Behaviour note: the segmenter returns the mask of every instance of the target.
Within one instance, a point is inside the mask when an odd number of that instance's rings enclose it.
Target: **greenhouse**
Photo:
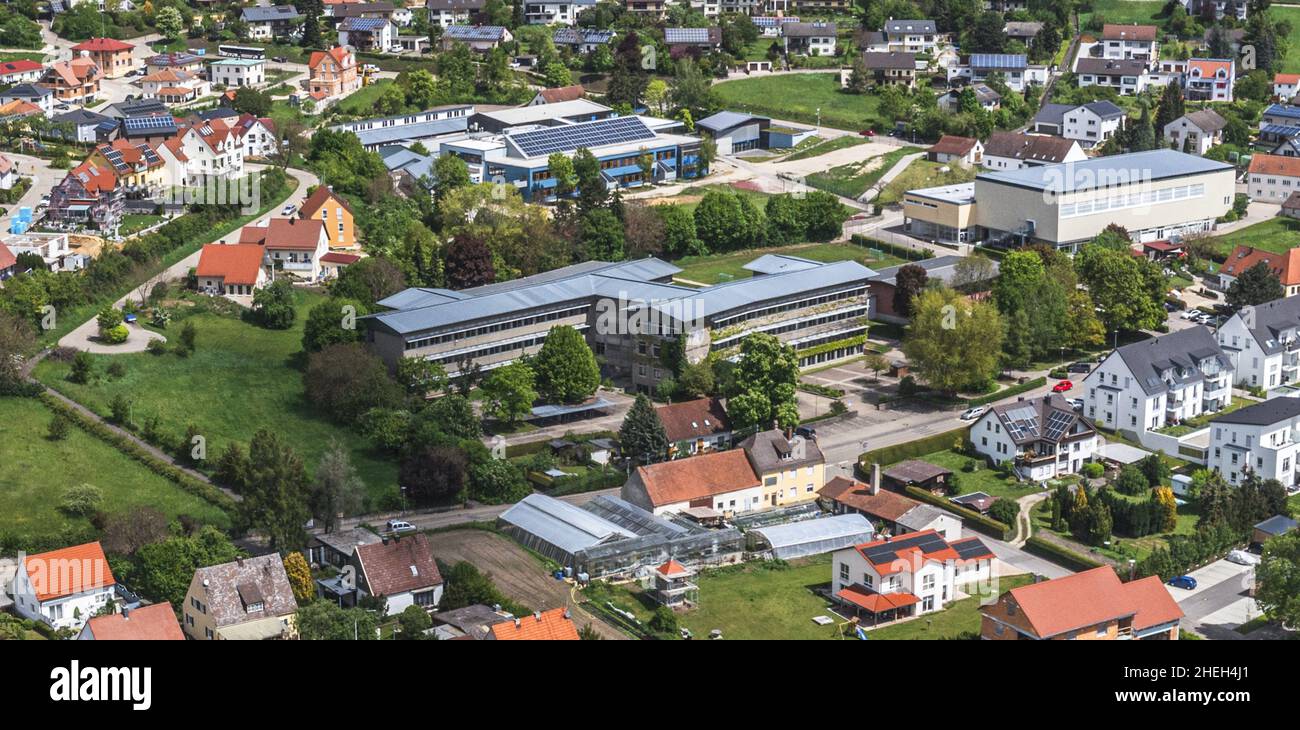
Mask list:
[[[753,529],[748,532],[751,549],[755,551],[769,551],[773,557],[784,560],[826,553],[873,540],[875,531],[869,521],[861,514],[854,513]]]
[[[573,565],[573,557],[582,550],[608,540],[615,540],[637,537],[636,533],[618,526],[572,504],[540,494],[532,494],[508,509],[499,518],[499,524],[505,533],[529,549],[567,566]]]

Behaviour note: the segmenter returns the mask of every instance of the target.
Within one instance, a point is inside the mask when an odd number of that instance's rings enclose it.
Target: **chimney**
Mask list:
[[[124,621],[129,620],[130,616],[130,608],[124,605],[121,609],[121,614]]]
[[[521,619],[517,618],[515,620],[515,626],[517,629],[521,627]]]
[[[879,463],[872,463],[869,494],[876,495],[880,492],[881,476],[881,472]]]
[[[539,611],[535,611],[533,615],[536,621],[540,622],[542,619],[542,613]]]

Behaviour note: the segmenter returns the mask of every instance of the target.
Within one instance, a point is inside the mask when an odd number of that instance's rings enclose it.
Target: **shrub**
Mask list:
[[[1015,525],[1019,514],[1019,506],[1014,500],[1003,498],[999,498],[993,504],[988,511],[988,515],[992,518],[1008,525]]]
[[[106,371],[108,376],[113,379],[119,379],[126,374],[126,369],[124,364],[120,361],[113,361],[108,367]]]
[[[1081,472],[1084,477],[1091,479],[1096,479],[1101,477],[1104,473],[1104,467],[1099,462],[1090,462],[1083,465],[1081,469]]]
[[[61,415],[57,414],[50,421],[48,429],[48,436],[50,440],[57,441],[61,441],[66,439],[70,429],[67,419]]]
[[[126,425],[129,421],[131,409],[131,403],[126,397],[119,393],[112,398],[109,405],[110,411],[110,420],[115,423],[121,425]]]
[[[107,344],[120,344],[126,342],[129,336],[129,330],[124,324],[120,324],[111,328],[101,331],[101,339]]]
[[[88,352],[78,351],[72,360],[72,364],[68,377],[69,381],[80,384],[88,384],[94,377],[94,358]]]
[[[95,513],[103,499],[102,491],[96,486],[87,483],[66,487],[61,495],[60,510],[69,515],[86,517]]]
[[[1101,563],[1077,552],[1066,549],[1039,537],[1030,537],[1023,546],[1026,551],[1044,558],[1075,571],[1082,571],[1100,567]]]
[[[146,345],[146,351],[154,355],[161,355],[166,353],[167,349],[166,343],[162,340],[158,339],[150,339]]]

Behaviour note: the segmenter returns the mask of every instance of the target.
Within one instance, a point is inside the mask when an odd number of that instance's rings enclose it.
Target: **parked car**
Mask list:
[[[1065,392],[1070,390],[1074,387],[1072,381],[1068,380],[1062,380],[1055,385],[1052,390],[1057,393]]]
[[[1067,368],[1067,371],[1073,373],[1079,373],[1086,374],[1091,371],[1091,364],[1081,361],[1070,364]]]
[[[283,56],[273,56],[271,60],[275,63],[287,63],[287,58]]]
[[[1197,586],[1197,581],[1190,576],[1184,575],[1172,578],[1167,583],[1171,586],[1188,590],[1194,590]]]
[[[1187,320],[1191,320],[1196,318],[1202,313],[1198,310],[1194,309],[1188,309],[1183,311],[1180,315],[1181,318]]]
[[[282,210],[282,217],[290,217],[296,212],[297,208],[294,204],[287,204]]]
[[[1261,560],[1260,556],[1254,554],[1244,550],[1237,549],[1229,552],[1226,557],[1227,561],[1235,564],[1251,566],[1259,564]]]
[[[1083,399],[1079,398],[1075,398],[1068,401],[1074,411],[1081,412],[1085,405]]]
[[[874,130],[868,129],[866,130],[861,130],[859,134],[864,137],[874,137],[875,133]]]
[[[960,419],[964,421],[968,421],[977,419],[985,413],[987,409],[985,406],[977,406],[968,409],[961,414]]]
[[[816,429],[808,426],[799,426],[794,429],[794,434],[803,438],[816,441],[817,436]]]
[[[411,532],[417,530],[414,526],[408,522],[393,519],[387,520],[387,527],[390,532],[396,533]]]

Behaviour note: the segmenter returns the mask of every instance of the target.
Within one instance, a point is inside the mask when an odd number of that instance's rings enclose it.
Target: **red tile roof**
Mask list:
[[[203,247],[195,276],[202,277],[221,278],[224,284],[255,285],[263,262],[264,252],[262,246],[242,243],[229,245],[219,244],[208,244]]]
[[[663,424],[669,441],[673,442],[711,436],[730,431],[729,421],[719,398],[701,398],[668,405],[656,407],[656,411]]]
[[[823,497],[840,503],[871,516],[891,522],[895,521],[904,514],[921,503],[898,493],[882,489],[876,495],[871,495],[869,485],[838,475],[819,490],[819,494]]]
[[[571,619],[565,615],[567,609],[557,608],[542,613],[522,617],[515,620],[493,624],[490,628],[492,638],[498,640],[579,640],[579,635]]]
[[[656,568],[656,571],[666,577],[672,577],[680,575],[689,575],[690,571],[683,565],[674,559],[670,560]]]
[[[72,50],[77,51],[101,52],[110,51],[128,51],[136,47],[132,44],[115,39],[102,37],[100,38],[92,38],[72,46]]]
[[[1104,24],[1101,36],[1102,40],[1118,40],[1147,42],[1154,41],[1158,33],[1158,28],[1153,25]]]
[[[919,603],[919,598],[912,593],[900,592],[882,594],[858,584],[853,584],[841,590],[836,597],[865,609],[874,614],[878,614],[884,611],[912,605]]]
[[[241,230],[239,242],[261,244],[273,249],[289,249],[313,251],[318,248],[321,237],[324,233],[324,224],[319,220],[308,220],[293,218],[272,218],[267,226],[246,226]]]
[[[335,46],[327,52],[319,51],[313,52],[309,59],[309,68],[315,70],[318,66],[327,56],[331,58],[341,67],[348,67],[347,60],[351,55],[347,48],[340,46]]]
[[[304,201],[300,209],[300,215],[304,218],[311,218],[315,216],[326,202],[332,199],[351,213],[350,206],[345,199],[333,192],[328,186],[320,185]]]
[[[4,271],[9,268],[15,266],[17,262],[16,257],[8,247],[4,244],[0,242],[0,272]]]
[[[928,538],[940,535],[934,529],[908,533],[894,538],[888,538],[858,545],[854,547],[870,565],[882,576],[902,572],[913,572],[929,562],[934,561],[942,562],[953,561],[960,563],[965,562],[953,545],[974,541],[978,542],[978,538],[968,538],[951,544],[941,538],[932,542]],[[897,549],[889,550],[886,560],[874,559],[870,556],[881,557],[876,549],[884,546]],[[977,560],[992,557],[985,547],[984,552],[968,556],[965,560]],[[925,544],[931,548],[930,552],[925,552],[919,544]]]
[[[322,263],[332,263],[346,266],[355,263],[361,259],[359,255],[331,252],[324,255],[320,259]]]
[[[89,629],[95,640],[172,640],[183,641],[185,637],[176,618],[174,610],[169,602],[163,602],[124,612],[91,618],[88,622]]]
[[[1300,83],[1300,74],[1287,74],[1279,73],[1274,76],[1273,82],[1274,84],[1293,85]]]
[[[976,139],[951,135],[943,135],[939,141],[930,148],[929,152],[936,154],[943,154],[963,156],[970,152],[978,142]]]
[[[389,596],[434,587],[443,583],[426,536],[421,533],[356,547],[354,554],[360,565],[370,595]]]
[[[584,87],[579,84],[555,88],[541,89],[540,94],[546,103],[554,103],[579,99],[583,97],[585,92]]]
[[[1220,273],[1235,277],[1240,275],[1262,261],[1284,286],[1300,284],[1300,249],[1293,248],[1282,254],[1256,249],[1238,244],[1220,267]]]
[[[44,68],[42,64],[31,60],[23,59],[0,63],[0,75],[6,75],[36,71]]]
[[[637,472],[652,505],[659,506],[690,501],[759,486],[761,482],[742,449],[735,449],[650,465],[638,467]]]
[[[116,582],[99,542],[92,542],[26,557],[24,565],[27,576],[39,602],[73,595],[109,586],[114,586]]]
[[[1275,175],[1290,177],[1300,177],[1300,158],[1266,154],[1255,154],[1251,159],[1248,172],[1252,174]]]
[[[1124,585],[1110,566],[1103,566],[1072,575],[1013,589],[1009,592],[1038,638],[1046,638],[1133,616],[1133,627],[1139,630],[1181,618],[1183,613],[1158,578],[1153,576]]]
[[[1226,76],[1231,76],[1233,69],[1233,61],[1229,60],[1191,59],[1188,62],[1188,72],[1199,70],[1201,77],[1214,77],[1219,71],[1223,71]]]

